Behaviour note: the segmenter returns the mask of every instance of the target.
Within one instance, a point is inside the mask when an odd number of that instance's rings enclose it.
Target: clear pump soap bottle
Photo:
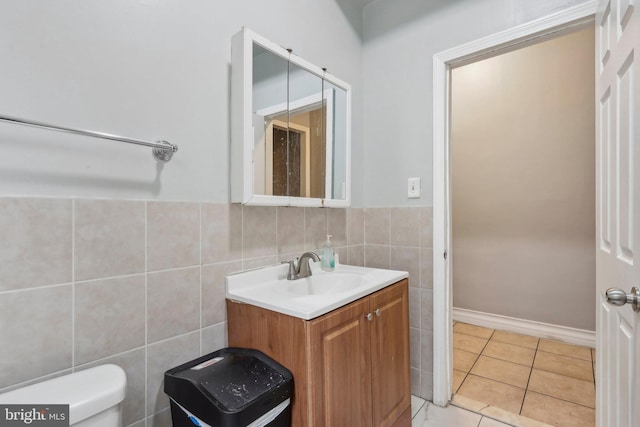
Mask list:
[[[323,248],[322,253],[321,268],[325,271],[333,271],[335,268],[335,252],[334,248],[331,244],[330,238],[333,236],[327,234],[327,239]]]

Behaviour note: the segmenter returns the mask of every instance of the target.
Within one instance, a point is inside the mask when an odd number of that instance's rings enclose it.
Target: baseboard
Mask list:
[[[499,329],[529,335],[541,338],[545,338],[588,347],[595,348],[596,338],[595,332],[563,326],[493,314],[453,307],[453,320],[468,323],[493,329]]]

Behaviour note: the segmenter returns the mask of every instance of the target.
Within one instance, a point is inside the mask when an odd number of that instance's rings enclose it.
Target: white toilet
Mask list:
[[[123,370],[119,366],[107,364],[21,388],[0,395],[0,404],[69,404],[69,421],[71,427],[121,427],[122,422],[121,403],[125,399],[126,376]]]

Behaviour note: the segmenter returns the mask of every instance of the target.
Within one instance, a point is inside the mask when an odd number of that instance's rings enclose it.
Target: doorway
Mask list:
[[[594,28],[590,25],[573,32],[451,69],[451,175],[452,271],[454,319],[458,313],[486,313],[595,332],[595,87]],[[567,299],[572,301],[571,310],[567,310]]]
[[[473,42],[443,52],[434,56],[434,92],[433,156],[434,186],[433,191],[434,203],[433,212],[434,248],[433,268],[434,280],[433,302],[434,322],[434,403],[441,406],[447,406],[452,395],[453,365],[452,350],[453,346],[452,317],[451,261],[448,257],[451,245],[450,180],[450,115],[450,70],[452,66],[471,62],[499,51],[511,50],[544,38],[550,38],[584,25],[593,23],[597,2],[590,2],[564,10],[555,14]]]
[[[576,354],[584,353],[586,360],[551,351],[565,346],[546,339],[549,328],[566,329],[565,334],[571,334],[573,328],[592,333],[591,347],[595,347],[595,113],[594,27],[590,25],[573,32],[451,69],[451,184],[453,321],[477,316],[454,326],[454,403],[460,404],[470,399],[510,413],[561,426],[586,426],[595,424],[595,397],[591,349],[584,347],[572,347]],[[528,336],[482,327],[482,320],[493,322],[495,318],[516,331],[522,322],[531,327],[532,335]],[[546,329],[534,330],[537,322],[549,325]],[[561,383],[567,387],[549,387],[548,383]],[[556,408],[553,414],[540,408]],[[571,300],[571,310],[567,310],[567,300]]]
[[[307,145],[300,142],[305,140],[305,136],[308,132],[299,131],[292,128],[286,128],[274,125],[273,128],[273,159],[272,175],[273,189],[272,194],[276,196],[283,196],[300,197],[301,183],[301,175],[306,172],[301,170],[301,150]],[[308,197],[305,191],[304,197]]]

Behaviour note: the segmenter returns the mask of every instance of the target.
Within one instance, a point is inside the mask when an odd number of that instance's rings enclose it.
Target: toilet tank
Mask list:
[[[121,367],[111,364],[106,364],[14,390],[0,395],[0,404],[69,404],[69,422],[72,427],[121,427],[122,422],[121,403],[125,398],[126,376]]]

